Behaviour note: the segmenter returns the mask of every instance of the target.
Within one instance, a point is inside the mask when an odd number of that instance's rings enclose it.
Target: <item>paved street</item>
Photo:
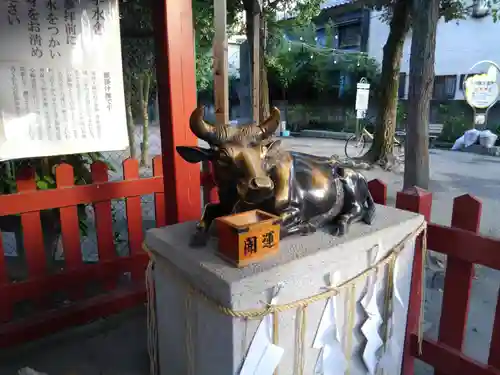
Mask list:
[[[148,374],[145,335],[145,317],[142,310],[134,314],[109,325],[103,330],[80,328],[74,335],[68,334],[57,340],[10,353],[6,356],[0,356],[0,374],[12,375],[22,366],[29,366],[52,375],[144,375]],[[432,215],[432,221],[446,225],[450,224],[453,197],[468,193],[477,197],[483,202],[483,213],[481,225],[481,232],[486,235],[500,237],[500,228],[496,216],[500,209],[500,158],[440,150],[431,150],[431,190],[434,196]],[[465,353],[482,362],[486,361],[500,275],[497,271],[481,268],[478,271],[479,279],[474,281],[465,349]],[[323,139],[289,138],[283,140],[283,144],[289,149],[327,156],[335,154],[343,157],[343,142]],[[427,332],[431,337],[436,337],[440,313],[442,278],[439,274],[431,285],[428,271],[428,288],[426,292],[426,312],[425,316]],[[396,193],[402,188],[403,173],[385,172],[379,169],[364,171],[369,179],[379,178],[388,184],[389,203],[394,204]],[[419,366],[417,373],[421,375],[433,373],[424,367]],[[158,152],[158,148],[154,148],[151,153]]]

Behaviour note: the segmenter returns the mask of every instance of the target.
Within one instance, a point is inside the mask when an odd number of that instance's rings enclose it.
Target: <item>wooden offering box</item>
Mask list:
[[[279,217],[270,214],[260,210],[253,210],[237,214],[218,218],[216,222],[219,241],[218,249],[220,254],[224,258],[238,267],[243,267],[251,263],[256,262],[271,254],[275,254],[279,249],[279,242],[280,226]]]

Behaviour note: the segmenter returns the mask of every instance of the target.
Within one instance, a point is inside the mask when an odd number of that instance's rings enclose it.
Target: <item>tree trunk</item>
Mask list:
[[[149,141],[149,95],[151,79],[151,75],[148,73],[143,73],[139,79],[139,96],[141,113],[142,121],[142,131],[143,129],[141,148],[141,159],[140,163],[142,167],[148,165]]]
[[[433,90],[435,53],[437,26],[439,18],[439,0],[414,0],[413,15],[413,31],[410,62],[408,106],[407,137],[405,157],[404,188],[417,186],[428,190],[429,180],[429,154],[428,149],[429,145],[428,130],[430,103]]]
[[[393,140],[395,132],[397,109],[400,66],[403,50],[405,38],[408,32],[410,22],[411,0],[399,0],[394,4],[392,18],[389,25],[390,29],[387,41],[383,49],[383,55],[380,91],[378,97],[378,109],[376,121],[377,126],[375,130],[374,140],[370,149],[364,158],[368,161],[372,163],[379,161],[386,161],[393,151]]]
[[[260,12],[260,17],[261,19],[259,32],[260,42],[260,54],[259,58],[260,72],[260,91],[259,89],[260,103],[259,107],[260,109],[259,117],[260,121],[268,117],[270,112],[269,93],[267,70],[265,63],[265,48],[266,44],[265,31],[265,21]],[[254,24],[253,20],[254,8],[254,0],[244,0],[243,3],[246,15],[246,35],[249,47],[250,55],[250,61],[253,61],[253,42]]]
[[[136,158],[136,154],[134,132],[135,128],[132,109],[132,93],[133,85],[131,76],[125,76],[125,94],[126,114],[128,137],[129,143],[130,157],[134,159]]]
[[[157,123],[159,123],[159,107],[158,92],[158,88],[156,88],[155,100],[154,109],[154,121]]]

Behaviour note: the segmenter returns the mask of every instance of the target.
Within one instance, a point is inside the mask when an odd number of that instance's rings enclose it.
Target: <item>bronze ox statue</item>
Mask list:
[[[206,205],[192,242],[193,246],[206,243],[209,227],[215,218],[257,208],[281,217],[281,237],[297,233],[304,234],[312,233],[319,227],[329,223],[333,224],[333,234],[343,235],[353,221],[361,221],[371,225],[375,212],[375,205],[368,188],[367,181],[362,174],[351,169],[343,168],[334,160],[298,152],[285,151],[280,148],[280,141],[271,139],[280,122],[280,111],[276,108],[272,108],[270,117],[260,124],[252,124],[240,127],[225,125],[211,125],[203,120],[204,108],[200,107],[193,112],[190,118],[190,129],[195,135],[209,144],[210,148],[178,146],[177,151],[183,159],[190,163],[208,161],[212,162],[215,182],[219,190],[219,203]]]

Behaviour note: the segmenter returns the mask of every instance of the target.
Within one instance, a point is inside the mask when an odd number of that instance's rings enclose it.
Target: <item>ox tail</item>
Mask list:
[[[362,177],[363,189],[366,189],[365,202],[364,202],[366,206],[362,221],[363,220],[366,224],[372,224],[373,221],[375,216],[375,212],[376,208],[375,203],[369,189],[367,179],[363,178]]]

